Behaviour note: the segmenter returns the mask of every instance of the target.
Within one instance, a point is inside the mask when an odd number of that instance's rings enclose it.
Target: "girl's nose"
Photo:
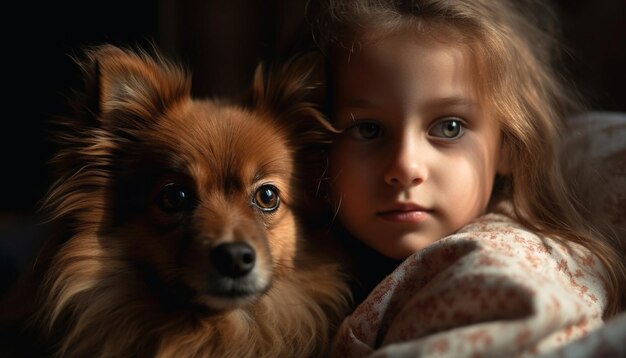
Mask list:
[[[390,156],[389,164],[384,173],[384,179],[387,184],[396,187],[404,188],[418,185],[427,179],[427,168],[425,164],[425,153],[421,153],[415,140],[403,140],[395,146],[394,150],[390,152]]]

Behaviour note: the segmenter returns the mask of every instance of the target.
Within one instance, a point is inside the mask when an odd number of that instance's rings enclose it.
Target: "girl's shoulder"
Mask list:
[[[515,263],[516,268],[529,274],[535,271],[540,275],[550,275],[563,281],[565,285],[573,284],[577,278],[585,278],[587,284],[593,286],[598,290],[602,290],[602,278],[606,272],[600,260],[584,247],[578,244],[538,233],[526,227],[516,220],[510,203],[506,202],[497,206],[497,211],[488,213],[478,218],[454,234],[443,239],[435,244],[443,247],[460,245],[458,243],[472,243],[476,251],[485,256],[505,258],[508,263]]]
[[[493,356],[517,355],[534,352],[544,353],[582,336],[588,331],[602,325],[602,313],[607,302],[601,278],[602,267],[593,256],[580,247],[562,245],[557,240],[539,235],[502,213],[489,213],[479,218],[456,233],[440,240],[409,257],[378,285],[343,323],[335,342],[336,352],[348,352],[346,356],[365,356],[375,351],[393,356],[429,354],[445,348],[444,356],[488,355]]]

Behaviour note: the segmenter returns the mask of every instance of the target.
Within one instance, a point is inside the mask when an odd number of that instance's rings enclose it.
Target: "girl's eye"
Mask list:
[[[274,185],[266,184],[259,187],[255,192],[252,199],[252,204],[261,210],[267,212],[273,212],[277,210],[280,204],[280,198],[278,194],[278,190]]]
[[[359,140],[371,140],[380,137],[382,134],[382,129],[380,125],[376,123],[372,122],[362,122],[352,126],[347,129],[347,133],[352,137]]]
[[[157,196],[157,204],[162,211],[169,214],[183,211],[192,206],[192,195],[190,190],[179,184],[173,183],[169,183],[163,187]]]
[[[429,135],[439,138],[448,139],[457,139],[461,137],[464,133],[464,125],[460,120],[456,119],[447,119],[437,122],[429,131]]]

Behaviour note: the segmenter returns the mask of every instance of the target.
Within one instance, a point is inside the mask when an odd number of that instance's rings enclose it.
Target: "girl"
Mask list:
[[[319,18],[317,40],[329,58],[330,116],[339,135],[329,148],[329,188],[341,230],[388,258],[404,262],[373,291],[341,325],[335,344],[337,356],[362,356],[372,353],[413,355],[435,353],[453,355],[537,353],[546,351],[581,336],[623,308],[626,274],[622,248],[616,238],[600,236],[587,225],[558,166],[564,119],[577,109],[576,101],[552,66],[556,55],[550,11],[537,1],[447,0],[329,0]]]

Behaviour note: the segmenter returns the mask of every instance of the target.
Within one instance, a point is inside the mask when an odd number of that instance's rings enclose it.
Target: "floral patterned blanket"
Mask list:
[[[333,357],[409,357],[432,356],[468,357],[534,356],[557,357],[605,357],[626,356],[626,312],[604,322],[601,318],[607,299],[600,277],[604,269],[598,260],[581,247],[575,246],[566,247],[549,238],[538,236],[503,215],[491,213],[481,217],[455,234],[441,240],[405,260],[394,272],[384,279],[341,325],[333,345]],[[611,184],[610,191],[593,190],[592,210],[600,210],[616,232],[622,236],[626,225],[626,115],[601,113],[592,113],[583,118],[573,119],[574,129],[570,141],[573,156],[591,161],[579,161],[573,164],[592,167],[598,188]]]

